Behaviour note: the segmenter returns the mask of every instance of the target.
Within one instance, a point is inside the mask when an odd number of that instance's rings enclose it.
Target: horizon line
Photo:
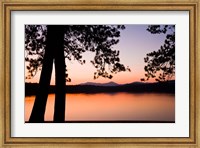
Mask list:
[[[122,83],[124,84],[117,83],[113,81],[110,81],[105,83],[93,82],[84,82],[77,84],[69,84],[69,83],[68,81],[68,87],[70,85],[71,86],[82,85],[80,84],[84,85],[84,83],[90,83],[99,84],[103,84],[112,83],[110,82],[115,83],[118,85],[122,85],[134,83],[138,82],[139,83],[160,83],[156,81],[152,82],[146,81],[147,82],[143,81],[135,81],[128,83]],[[36,82],[37,83],[28,82],[24,82],[30,84],[40,84]],[[175,79],[171,80],[167,80],[170,81],[175,81]],[[55,84],[53,85],[50,84],[50,86],[55,86]],[[66,87],[67,85],[67,84],[65,85]],[[168,81],[163,81],[166,82]]]

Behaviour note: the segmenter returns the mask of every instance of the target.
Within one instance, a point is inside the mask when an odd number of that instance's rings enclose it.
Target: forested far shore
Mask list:
[[[65,90],[66,93],[90,93],[88,94],[97,93],[114,93],[119,92],[138,93],[149,93],[153,92],[160,93],[166,93],[175,94],[175,80],[171,80],[173,81],[162,82],[148,83],[133,83],[115,86],[103,86],[85,85],[66,85]],[[36,94],[40,84],[37,83],[25,83],[25,96],[37,95]],[[49,88],[49,93],[55,93],[55,86],[53,85],[52,84]]]

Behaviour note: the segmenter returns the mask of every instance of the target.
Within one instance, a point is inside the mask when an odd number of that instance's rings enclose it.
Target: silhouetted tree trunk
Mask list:
[[[39,123],[44,122],[44,117],[46,105],[47,100],[48,96],[48,91],[50,84],[51,77],[52,71],[53,61],[53,57],[55,48],[54,43],[54,39],[56,38],[54,28],[50,26],[47,26],[48,33],[47,34],[47,41],[44,58],[43,60],[43,64],[41,73],[40,78],[38,91],[36,96],[34,104],[31,115],[29,121],[30,122],[37,122]]]
[[[119,63],[119,51],[110,49],[112,46],[118,43],[120,35],[119,29],[123,30],[125,27],[122,25],[118,25],[114,27],[106,25],[100,26],[102,25],[79,25],[69,26],[69,33],[65,42],[64,39],[64,26],[52,25],[47,25],[47,29],[41,25],[27,25],[26,30],[26,39],[25,44],[26,50],[30,56],[33,55],[40,58],[35,60],[33,65],[33,58],[26,58],[26,61],[29,61],[29,73],[36,72],[38,67],[42,65],[42,70],[40,78],[39,87],[35,100],[34,105],[29,122],[44,122],[44,116],[50,83],[53,63],[53,60],[55,60],[56,84],[55,100],[54,117],[54,122],[64,122],[65,118],[65,69],[64,46],[64,42],[66,45],[70,49],[65,53],[68,54],[68,59],[71,60],[71,57],[83,64],[85,60],[82,60],[82,53],[86,51],[96,52],[94,59],[91,63],[97,68],[97,72],[95,72],[94,78],[96,79],[100,76],[111,79],[112,75],[104,69],[106,65],[111,65],[111,69],[108,70],[112,73],[114,72],[127,71],[125,70],[131,71],[128,67],[126,68],[123,64]],[[45,53],[44,57],[40,57],[43,53],[43,47],[45,47]],[[38,35],[42,37],[38,40]],[[40,63],[41,59],[43,59],[43,63]],[[46,37],[47,41],[42,39]],[[44,33],[41,36],[41,32]],[[37,54],[34,52],[37,51]],[[105,62],[98,62],[103,61]]]
[[[57,49],[55,52],[55,71],[56,87],[55,98],[54,115],[54,122],[64,122],[65,120],[65,65],[64,48],[64,26],[55,26],[56,34],[56,38],[54,42],[55,42],[56,48]]]
[[[35,100],[32,112],[30,117],[29,122],[37,122],[39,123],[44,122],[44,117],[47,100],[48,96],[48,92],[50,84],[53,63],[53,59],[55,59],[55,70],[56,86],[55,99],[54,118],[54,122],[64,122],[65,118],[65,68],[64,47],[64,26],[52,25],[48,25],[47,28],[48,33],[47,34],[47,43],[44,57],[43,62],[42,70],[40,78],[39,86],[37,94]]]

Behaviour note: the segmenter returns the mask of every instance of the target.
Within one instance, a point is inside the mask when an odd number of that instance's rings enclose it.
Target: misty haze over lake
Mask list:
[[[123,121],[145,121],[166,122],[164,121],[171,122],[175,121],[175,94],[155,93],[130,93],[120,92],[118,93],[108,93],[86,94],[82,93],[78,94],[66,94],[66,104],[65,117],[65,121]],[[45,121],[53,121],[54,104],[55,98],[55,94],[49,94],[46,108],[45,117]],[[28,121],[30,116],[34,101],[35,96],[26,96],[25,101],[25,121]]]

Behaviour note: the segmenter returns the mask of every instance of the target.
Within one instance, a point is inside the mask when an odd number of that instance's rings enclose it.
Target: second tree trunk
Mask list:
[[[55,98],[54,115],[54,122],[64,122],[65,120],[65,81],[65,65],[64,48],[64,26],[55,26],[56,34],[56,42],[55,40],[56,47],[55,56],[54,54],[55,60],[55,79],[56,87]]]

